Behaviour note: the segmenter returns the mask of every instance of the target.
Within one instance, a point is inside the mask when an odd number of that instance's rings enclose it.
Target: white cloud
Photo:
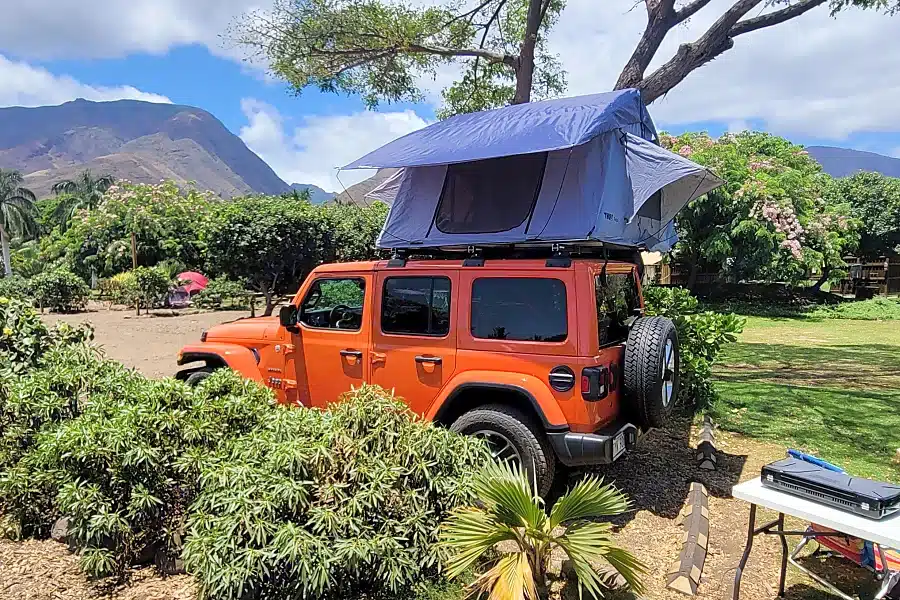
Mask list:
[[[43,68],[35,67],[24,62],[17,62],[0,55],[0,106],[34,106],[58,104],[78,98],[99,101],[126,99],[132,99],[163,103],[171,103],[167,97],[142,91],[131,86],[108,87],[87,85],[65,75],[55,75]]]
[[[251,98],[241,100],[241,107],[248,120],[248,125],[241,128],[239,135],[248,146],[272,167],[281,178],[290,183],[314,184],[328,191],[339,191],[371,175],[369,171],[342,171],[339,176],[336,169],[396,138],[426,126],[427,122],[410,110],[394,112],[362,112],[346,115],[304,117],[299,124],[291,128],[273,106]]]
[[[685,81],[651,107],[655,119],[664,126],[712,120],[728,124],[759,120],[776,133],[813,135],[821,138],[842,139],[857,131],[896,131],[900,122],[900,78],[893,75],[900,72],[900,17],[891,18],[873,11],[847,10],[833,20],[824,6],[786,23],[736,38],[734,48],[688,76]],[[552,34],[552,48],[559,52],[569,73],[570,93],[579,94],[610,89],[639,38],[646,22],[642,4],[629,12],[634,0],[598,3],[594,0],[571,0]],[[659,52],[653,68],[673,55],[679,44],[697,39],[732,1],[714,0],[686,24],[673,30]]]
[[[215,53],[223,55],[234,54],[233,50],[223,47],[220,37],[237,16],[261,6],[271,6],[270,0],[131,0],[14,0],[4,3],[3,17],[0,21],[0,51],[27,59],[80,58],[98,58],[119,57],[135,52],[162,54],[174,46],[203,43]]]

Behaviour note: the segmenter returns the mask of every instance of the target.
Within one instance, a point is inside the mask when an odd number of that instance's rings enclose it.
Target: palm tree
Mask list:
[[[71,219],[78,209],[94,210],[101,203],[104,193],[112,186],[115,181],[114,177],[110,175],[102,175],[95,178],[90,170],[84,170],[75,180],[62,180],[53,185],[52,190],[57,196],[62,196],[53,214],[53,218],[60,226],[61,230],[65,231]]]
[[[0,169],[0,249],[2,249],[5,276],[10,276],[11,272],[10,237],[26,237],[36,235],[38,228],[36,217],[35,194],[30,190],[22,186],[24,179],[20,171]]]
[[[603,560],[619,573],[636,593],[642,593],[641,575],[646,574],[646,569],[632,554],[616,545],[610,534],[611,524],[604,522],[595,522],[588,519],[618,515],[629,509],[629,500],[614,487],[593,476],[584,479],[556,502],[548,517],[535,488],[531,488],[519,466],[506,463],[493,463],[475,476],[474,489],[480,505],[456,510],[442,526],[441,539],[451,554],[448,564],[448,576],[455,578],[480,565],[486,556],[491,558],[486,570],[471,584],[470,593],[494,600],[522,599],[537,600],[547,597],[547,571],[552,551],[558,546],[568,557],[581,586],[596,598],[601,598],[607,573],[598,572],[594,564]]]

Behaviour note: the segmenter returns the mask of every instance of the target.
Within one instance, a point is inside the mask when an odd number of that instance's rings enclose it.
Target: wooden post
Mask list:
[[[131,231],[131,247],[132,257],[133,269],[137,269],[137,263],[136,238],[135,233]]]

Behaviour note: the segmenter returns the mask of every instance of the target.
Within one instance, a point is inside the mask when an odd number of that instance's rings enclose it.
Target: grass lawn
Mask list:
[[[717,388],[721,397],[712,410],[714,418],[723,428],[806,451],[843,467],[855,475],[900,482],[900,466],[895,461],[900,442],[900,321],[815,320],[750,317],[738,342],[726,348],[715,370]]]

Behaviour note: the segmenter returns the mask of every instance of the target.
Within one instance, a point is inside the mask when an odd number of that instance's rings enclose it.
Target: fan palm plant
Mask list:
[[[547,571],[552,550],[559,548],[568,556],[581,586],[596,598],[602,597],[606,577],[615,569],[636,593],[641,593],[643,588],[640,578],[647,570],[632,554],[616,545],[610,534],[611,524],[604,522],[595,522],[588,519],[618,515],[629,509],[629,500],[614,487],[593,476],[584,479],[556,502],[548,516],[537,492],[517,465],[498,463],[489,466],[476,476],[474,487],[480,505],[456,510],[442,526],[441,540],[450,553],[448,575],[455,578],[475,568],[486,568],[470,586],[471,595],[486,596],[491,600],[538,600],[547,596]],[[612,569],[598,570],[596,564],[605,561]]]
[[[110,175],[103,175],[95,177],[90,170],[84,170],[75,180],[62,180],[53,185],[52,189],[53,193],[60,197],[59,202],[53,214],[53,220],[59,224],[61,230],[65,231],[74,214],[80,209],[93,210],[99,206],[106,191],[112,186],[115,181],[114,177]]]
[[[12,275],[10,248],[10,241],[12,237],[27,237],[35,235],[38,229],[36,217],[35,194],[30,190],[22,186],[24,179],[21,173],[15,170],[0,169],[0,248],[3,254],[4,274],[8,276]]]

